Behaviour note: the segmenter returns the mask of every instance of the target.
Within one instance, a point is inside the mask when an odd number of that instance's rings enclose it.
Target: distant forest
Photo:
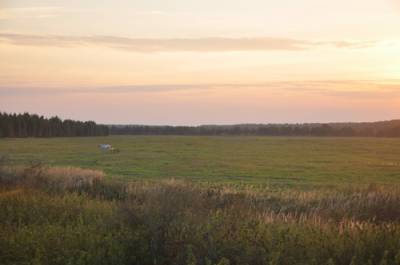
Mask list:
[[[114,125],[110,126],[110,134],[117,135],[245,135],[288,136],[329,136],[348,137],[352,136],[365,137],[400,137],[400,120],[393,120],[391,121],[359,123],[319,123],[297,124],[249,124],[227,125],[213,125],[191,126],[158,126],[136,125]]]
[[[62,137],[85,136],[104,136],[109,134],[109,127],[104,125],[98,125],[92,121],[81,122],[67,119],[62,121],[59,117],[46,118],[33,114],[23,113],[25,114],[9,114],[0,112],[0,137]]]
[[[364,137],[400,137],[400,120],[358,123],[315,123],[293,124],[254,124],[220,125],[182,126],[163,126],[141,125],[99,125],[92,121],[88,121],[84,122],[67,119],[63,120],[57,117],[46,118],[35,114],[24,113],[22,114],[9,114],[0,112],[0,137],[62,137],[85,136],[129,135],[226,135],[293,136],[328,136],[349,137],[353,136]]]

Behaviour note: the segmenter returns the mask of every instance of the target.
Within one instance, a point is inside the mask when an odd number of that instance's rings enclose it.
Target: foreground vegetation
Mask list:
[[[104,178],[102,171],[74,168],[48,168],[36,164],[26,167],[10,167],[4,164],[0,169],[0,264],[152,264],[217,265],[238,264],[353,264],[400,264],[400,188],[396,186],[376,185],[360,188],[348,187],[324,188],[303,191],[265,186],[261,189],[254,189],[244,186],[240,188],[229,185],[213,185],[196,184],[175,180],[157,181],[121,182]]]
[[[110,136],[105,137],[51,138],[0,139],[0,156],[5,155],[16,165],[38,161],[53,166],[71,166],[102,170],[109,176],[126,180],[156,180],[173,178],[198,182],[208,182],[224,184],[239,184],[287,186],[305,189],[313,188],[317,186],[358,185],[396,183],[400,184],[400,139],[394,138],[325,138],[289,137],[246,137],[166,136]],[[120,150],[120,153],[103,153],[97,146],[102,143],[107,143]]]

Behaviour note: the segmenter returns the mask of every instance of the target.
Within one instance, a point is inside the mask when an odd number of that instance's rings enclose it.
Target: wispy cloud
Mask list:
[[[29,86],[10,86],[0,85],[0,96],[19,96],[52,95],[81,94],[88,94],[92,93],[101,94],[109,94],[132,93],[159,93],[175,91],[183,91],[206,90],[216,88],[220,88],[227,85],[223,85],[185,84],[163,84],[159,85],[136,85],[114,86],[85,87],[51,87]],[[235,85],[228,85],[233,87]]]
[[[396,97],[400,97],[400,80],[381,80],[377,81],[369,80],[321,80],[317,81],[301,81],[279,82],[271,82],[255,84],[175,84],[153,85],[137,85],[115,86],[91,87],[75,87],[71,88],[63,87],[14,86],[0,86],[0,96],[4,97],[37,96],[85,94],[117,94],[150,93],[183,92],[197,91],[220,90],[218,89],[229,90],[261,90],[272,93],[282,93],[297,94],[295,93],[314,95],[322,95],[330,97],[339,97],[363,99],[379,98],[384,99]]]
[[[49,6],[45,6],[47,7],[29,7],[7,8],[0,8],[0,20],[26,19],[38,19],[45,18],[56,17],[62,14],[68,13],[69,11],[61,7]]]
[[[71,36],[49,35],[33,35],[6,33],[0,33],[0,42],[11,43],[15,45],[41,46],[64,47],[70,47],[91,46],[93,45],[135,52],[141,52],[145,53],[154,52],[209,52],[244,51],[298,51],[321,47],[346,48],[365,48],[374,45],[374,42],[329,41],[322,42],[320,41],[311,41],[283,38],[265,37],[243,38],[229,38],[221,37],[199,38],[131,38],[112,36]]]
[[[396,97],[400,97],[400,80],[321,80],[317,81],[309,81],[287,82],[281,82],[271,83],[272,86],[278,88],[288,91],[312,94],[318,94],[333,97],[368,99],[374,98],[381,99],[386,99]]]

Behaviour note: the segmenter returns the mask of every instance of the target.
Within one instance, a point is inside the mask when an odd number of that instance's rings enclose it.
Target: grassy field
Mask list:
[[[279,137],[210,137],[163,136],[112,136],[108,137],[25,139],[0,139],[0,155],[5,155],[15,164],[26,164],[32,161],[40,161],[47,165],[70,166],[103,170],[110,177],[120,177],[131,180],[167,179],[172,178],[221,183],[240,183],[286,185],[294,186],[356,184],[381,183],[400,183],[400,139],[376,138],[307,138],[295,137],[291,138]],[[109,143],[121,151],[118,153],[102,153],[96,146],[101,143]]]
[[[301,190],[297,189],[237,189],[229,185],[205,185],[175,180],[152,182],[141,181],[131,182],[106,179],[101,171],[75,168],[43,167],[8,167],[0,164],[0,260],[3,265],[27,264],[60,265],[75,264],[158,265],[331,265],[400,264],[400,187],[396,185],[370,185],[366,187],[343,187],[336,189]]]
[[[26,264],[63,265],[67,264],[170,265],[331,265],[400,264],[400,139],[376,138],[295,138],[273,137],[212,137],[110,136],[112,137],[25,139],[0,139],[0,156],[9,158],[0,160],[0,262],[5,265]],[[116,153],[102,152],[96,147],[101,143],[109,143],[120,150]]]

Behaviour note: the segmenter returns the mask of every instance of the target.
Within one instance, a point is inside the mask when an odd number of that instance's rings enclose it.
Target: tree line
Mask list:
[[[19,114],[4,113],[0,112],[0,137],[62,137],[85,136],[104,136],[109,134],[109,127],[105,125],[99,125],[92,121],[86,121],[86,122],[70,120],[71,119],[61,120],[58,116],[47,118],[34,114],[25,113]]]
[[[21,114],[4,113],[0,112],[0,137],[62,137],[85,136],[128,135],[232,135],[289,136],[328,136],[349,137],[353,136],[364,137],[400,137],[400,120],[383,121],[379,122],[351,123],[315,123],[293,124],[254,124],[220,125],[180,126],[127,125],[99,125],[92,121],[76,121],[68,119],[62,121],[58,116],[47,118],[34,114],[25,113]]]
[[[110,126],[110,134],[119,135],[245,135],[288,136],[327,136],[350,137],[354,136],[363,137],[400,137],[400,120],[394,120],[390,121],[357,123],[319,123],[297,124],[249,124],[227,125],[212,125],[190,126],[160,126],[138,125],[114,125]]]

